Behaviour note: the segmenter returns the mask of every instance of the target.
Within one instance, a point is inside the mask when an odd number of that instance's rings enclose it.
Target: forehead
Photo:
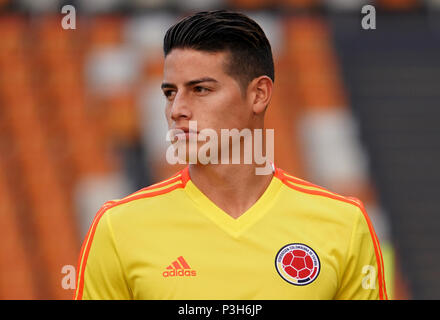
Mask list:
[[[166,56],[164,64],[164,81],[171,82],[187,81],[193,79],[205,77],[212,77],[218,80],[227,76],[224,70],[226,61],[228,56],[227,52],[208,52],[191,49],[185,49],[175,48]]]

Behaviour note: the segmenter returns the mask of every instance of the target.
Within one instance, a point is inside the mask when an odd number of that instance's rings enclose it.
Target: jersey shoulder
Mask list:
[[[324,207],[330,210],[337,207],[340,213],[342,208],[344,212],[349,212],[349,214],[358,214],[361,212],[365,211],[363,204],[359,199],[349,196],[345,196],[329,190],[325,188],[294,176],[277,167],[275,175],[278,179],[280,179],[286,188],[285,189],[290,193],[300,195],[302,200],[311,206]]]
[[[169,178],[139,190],[123,198],[108,201],[101,207],[101,211],[106,211],[106,215],[122,215],[126,216],[134,213],[150,211],[155,207],[161,207],[173,205],[173,203],[177,198],[173,191],[184,188],[188,179],[186,169],[183,169]]]

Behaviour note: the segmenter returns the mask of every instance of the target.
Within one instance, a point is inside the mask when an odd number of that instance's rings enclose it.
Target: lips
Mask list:
[[[180,130],[186,133],[189,133],[190,132],[189,128],[185,127],[178,127],[173,130]]]
[[[199,132],[194,130],[190,130],[190,128],[186,127],[177,127],[172,129],[171,128],[172,135],[173,137],[177,137],[178,138],[184,136],[185,139],[188,139],[190,135],[195,135],[199,134]]]

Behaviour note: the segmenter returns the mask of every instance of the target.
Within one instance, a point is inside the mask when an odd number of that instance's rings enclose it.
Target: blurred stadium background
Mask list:
[[[164,33],[169,26],[188,13],[202,10],[226,8],[239,10],[248,14],[261,24],[271,41],[276,62],[276,89],[267,117],[267,128],[275,128],[275,163],[290,173],[343,194],[360,198],[366,205],[381,242],[389,297],[393,299],[440,299],[440,217],[439,212],[440,182],[440,0],[364,0],[138,0],[0,0],[0,221],[2,233],[0,249],[0,299],[71,299],[74,290],[62,288],[64,266],[76,266],[81,243],[98,208],[107,200],[119,198],[175,173],[180,167],[166,165],[166,124],[163,112],[164,100],[160,88],[163,61],[161,47]],[[371,3],[377,9],[376,30],[361,29],[361,6]],[[63,30],[61,9],[65,4],[76,7],[76,30]]]

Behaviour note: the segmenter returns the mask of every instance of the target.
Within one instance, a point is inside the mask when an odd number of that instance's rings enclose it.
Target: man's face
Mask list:
[[[225,72],[227,60],[229,56],[229,52],[221,52],[213,53],[188,49],[173,49],[165,59],[162,89],[166,98],[166,113],[169,129],[187,129],[190,121],[197,121],[197,131],[208,128],[215,130],[220,137],[220,129],[231,129],[236,128],[240,130],[244,128],[252,129],[252,106],[248,102],[246,92],[242,93],[239,83]]]

